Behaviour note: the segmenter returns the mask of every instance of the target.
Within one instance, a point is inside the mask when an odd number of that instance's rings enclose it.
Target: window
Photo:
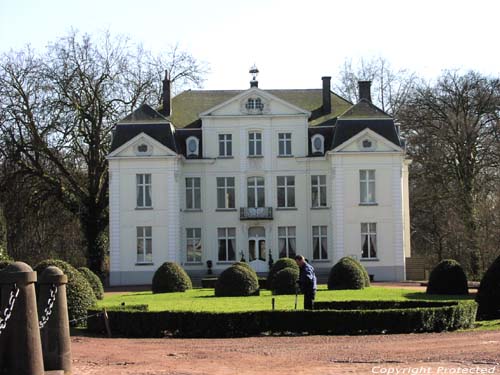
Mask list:
[[[138,208],[148,208],[152,207],[152,193],[151,174],[136,174],[136,188],[137,198],[136,203]]]
[[[312,226],[313,236],[313,259],[318,260],[324,260],[328,259],[328,255],[327,226]]]
[[[277,176],[277,187],[278,203],[278,207],[285,208],[291,208],[295,207],[295,183],[294,176]]]
[[[375,170],[360,170],[360,203],[376,203],[375,196]]]
[[[264,177],[249,177],[247,180],[247,207],[265,207],[265,194],[264,181]]]
[[[191,136],[186,139],[186,153],[187,157],[194,156],[198,156],[199,154],[199,142],[198,138],[194,136]]]
[[[235,177],[217,177],[217,209],[235,209]]]
[[[296,227],[278,227],[278,242],[279,256],[280,258],[285,257],[294,258],[296,254]]]
[[[290,156],[292,155],[291,146],[292,148],[291,137],[291,133],[279,133],[278,136],[278,140],[279,148],[278,146],[279,152],[279,156]]]
[[[262,134],[259,132],[253,132],[249,133],[249,156],[262,156]]]
[[[312,202],[312,207],[327,207],[327,201],[326,192],[327,194],[326,185],[326,175],[319,175],[317,176],[311,176]]]
[[[186,257],[187,262],[201,262],[202,256],[201,232],[201,228],[186,228],[186,253],[187,259]]]
[[[315,154],[323,154],[324,152],[324,137],[320,134],[315,134],[311,139],[312,153]]]
[[[376,230],[376,223],[361,223],[361,240],[362,248],[361,255],[362,259],[370,259],[377,258],[377,253]]]
[[[137,227],[137,263],[152,263],[152,227],[147,226],[145,227]]]
[[[218,138],[219,140],[219,156],[222,157],[228,157],[232,156],[232,135],[230,134],[219,134]]]
[[[235,245],[236,243],[235,228],[218,228],[218,261],[235,261]]]
[[[259,98],[249,98],[247,101],[246,106],[245,104],[246,109],[251,110],[258,110],[262,111],[264,107],[264,104],[263,104],[261,99]]]
[[[185,179],[186,183],[186,209],[201,209],[201,183],[199,177],[194,177]]]

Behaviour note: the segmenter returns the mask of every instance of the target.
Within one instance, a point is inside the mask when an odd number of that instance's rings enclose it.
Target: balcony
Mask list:
[[[258,208],[250,207],[240,207],[240,220],[272,220],[273,218],[272,207],[256,207]]]

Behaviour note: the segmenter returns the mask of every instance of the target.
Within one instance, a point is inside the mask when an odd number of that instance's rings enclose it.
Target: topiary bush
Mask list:
[[[460,295],[464,295],[468,294],[468,287],[466,274],[460,264],[456,261],[452,259],[447,259],[441,261],[431,272],[426,293],[429,294],[439,294]]]
[[[273,278],[276,273],[285,268],[290,268],[295,269],[298,273],[299,269],[294,259],[290,258],[281,258],[274,262],[272,267],[269,272],[267,278],[268,286],[272,285],[273,281]]]
[[[34,270],[40,275],[48,266],[56,266],[68,277],[68,283],[66,286],[66,290],[68,309],[69,320],[82,319],[70,324],[74,326],[82,323],[84,318],[87,314],[87,310],[94,306],[97,301],[94,293],[90,284],[80,272],[68,263],[61,260],[52,259],[48,259],[39,263]]]
[[[274,295],[295,294],[297,286],[296,282],[299,276],[299,270],[289,267],[287,267],[280,270],[274,275],[272,283],[269,287]]]
[[[357,260],[351,257],[345,257],[340,259],[345,259],[352,262],[362,271],[364,279],[364,287],[369,287],[370,285],[370,278],[368,273],[365,267]]]
[[[187,290],[192,288],[192,281],[183,268],[176,263],[170,262],[165,262],[157,269],[153,277],[152,284],[152,293],[184,292]]]
[[[247,267],[243,267],[239,265],[233,265],[221,273],[215,285],[215,296],[249,296],[258,294],[259,290],[259,284],[255,272],[250,271]]]
[[[500,319],[500,255],[490,266],[484,275],[481,281],[476,298],[476,302],[478,303],[478,318],[482,320],[493,319]]]
[[[99,277],[87,267],[82,267],[78,268],[78,270],[85,278],[89,283],[90,284],[95,295],[98,300],[102,300],[104,296],[104,290],[103,285]]]
[[[332,268],[329,275],[328,282],[328,289],[331,290],[356,289],[363,289],[365,285],[365,277],[363,272],[359,266],[354,262],[352,258],[344,257],[337,262]]]

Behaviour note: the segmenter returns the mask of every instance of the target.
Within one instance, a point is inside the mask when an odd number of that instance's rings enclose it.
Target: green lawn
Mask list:
[[[279,296],[272,296],[270,291],[266,290],[261,291],[261,295],[252,297],[214,297],[214,289],[194,289],[183,293],[175,293],[153,294],[149,292],[134,292],[119,294],[106,294],[104,300],[98,302],[98,307],[120,306],[123,302],[127,305],[147,304],[150,311],[204,311],[211,312],[224,311],[228,312],[251,311],[270,310],[272,306],[272,298],[275,298],[275,308],[281,310],[294,309],[295,295]],[[327,290],[326,286],[320,285],[317,294],[316,301],[379,300],[447,300],[472,299],[472,296],[432,296],[421,292],[405,289],[378,287],[371,287],[361,290],[351,290],[333,291]],[[299,295],[297,308],[301,309],[303,305],[303,296]]]

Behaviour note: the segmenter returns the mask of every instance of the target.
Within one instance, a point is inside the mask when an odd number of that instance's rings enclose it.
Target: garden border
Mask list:
[[[257,311],[226,313],[228,312],[193,312],[171,311],[151,312],[145,311],[146,305],[136,308],[132,306],[111,308],[107,312],[112,333],[126,337],[183,337],[214,338],[255,336],[263,333],[278,334],[288,333],[329,334],[369,334],[392,333],[435,332],[469,328],[475,323],[477,304],[473,301],[444,302],[428,301],[347,301],[345,302],[317,302],[318,308],[335,307],[335,309]],[[90,317],[87,321],[87,329],[94,333],[104,332],[104,322],[98,317]],[[372,305],[371,309],[358,309],[363,303]],[[89,315],[97,314],[100,310],[89,310]]]

